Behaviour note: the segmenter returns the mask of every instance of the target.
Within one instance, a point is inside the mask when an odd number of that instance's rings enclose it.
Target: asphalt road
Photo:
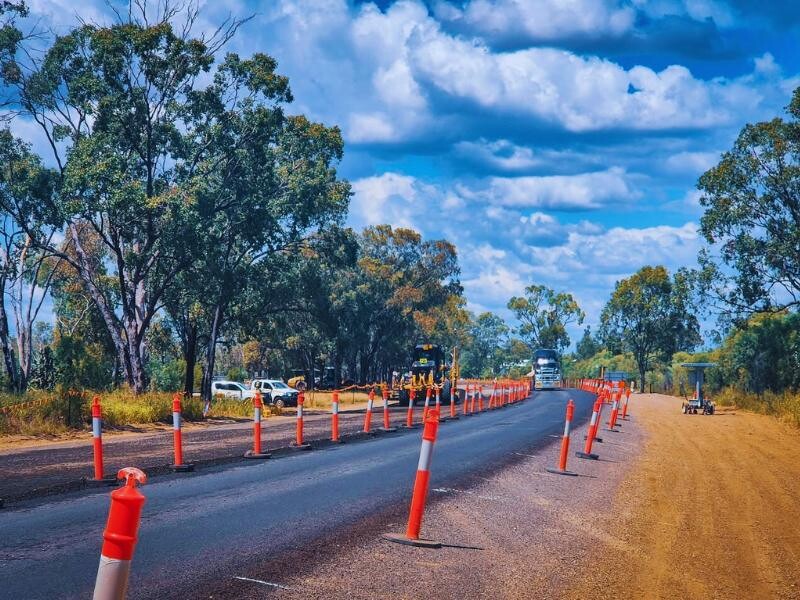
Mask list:
[[[420,428],[370,440],[301,453],[291,457],[206,470],[199,474],[164,476],[142,488],[147,498],[129,588],[129,598],[199,597],[201,582],[235,577],[243,568],[299,549],[368,518],[405,509],[409,500],[420,444]],[[85,598],[91,596],[108,507],[107,494],[65,495],[52,502],[26,505],[0,514],[0,598]],[[524,452],[554,441],[562,430],[566,400],[571,397],[576,402],[575,425],[588,419],[594,397],[586,392],[567,390],[537,393],[535,399],[441,425],[433,460],[431,486],[448,486],[514,460],[514,452]]]

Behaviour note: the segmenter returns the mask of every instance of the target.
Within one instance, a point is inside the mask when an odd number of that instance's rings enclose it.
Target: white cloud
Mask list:
[[[434,5],[434,14],[442,21],[461,30],[492,40],[522,39],[531,43],[556,41],[577,37],[616,37],[630,30],[635,22],[635,11],[629,7],[620,6],[613,2],[601,2],[591,0],[471,0],[461,9],[453,3],[442,1]]]
[[[696,176],[700,175],[718,163],[721,153],[717,152],[698,152],[686,151],[669,156],[665,162],[665,167],[672,172],[681,173]]]
[[[608,204],[628,203],[639,197],[637,190],[632,186],[626,173],[621,169],[614,167],[605,171],[573,175],[529,176],[512,178],[504,177],[491,177],[486,187],[471,193],[472,199],[480,200],[493,205],[553,209],[557,210],[596,209]]]

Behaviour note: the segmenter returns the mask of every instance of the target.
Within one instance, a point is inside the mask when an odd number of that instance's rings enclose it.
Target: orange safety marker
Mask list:
[[[371,427],[372,411],[374,402],[374,398],[375,394],[374,389],[370,389],[364,421],[363,432],[369,434],[371,433]]]
[[[613,428],[617,426],[617,422],[619,407],[619,399],[620,393],[612,393],[613,401],[612,405],[612,409],[610,417],[608,424],[608,431],[618,431]]]
[[[575,476],[578,474],[566,470],[570,439],[570,434],[571,424],[574,413],[574,402],[570,399],[567,404],[565,425],[560,454],[558,468],[546,468],[546,471],[556,474]]]
[[[106,527],[103,533],[103,543],[93,596],[93,600],[120,600],[125,598],[132,559],[136,545],[142,509],[146,499],[136,487],[136,481],[143,485],[147,479],[145,473],[136,468],[128,467],[120,470],[117,475],[117,479],[125,479],[125,486],[111,492],[111,503]]]
[[[469,408],[470,398],[470,384],[466,382],[465,387],[465,391],[463,409],[463,413],[466,417],[470,414]]]
[[[599,419],[602,402],[598,399],[594,402],[593,411],[587,434],[585,437],[586,440],[584,450],[575,453],[579,458],[597,460],[600,456],[591,452],[593,443],[595,440],[600,421]]]
[[[94,477],[95,481],[104,481],[104,468],[102,438],[102,417],[101,406],[99,396],[95,395],[91,406],[92,418],[93,451],[94,473]]]
[[[424,403],[423,414],[423,422],[427,416],[429,409],[430,405],[430,401],[432,394],[432,387],[427,387],[426,394]]]
[[[390,422],[390,413],[388,404],[389,396],[389,391],[384,387],[382,391],[383,407],[383,426],[380,431],[387,432],[393,432],[398,429],[391,427]]]
[[[173,435],[174,457],[174,463],[172,466],[173,471],[178,472],[188,472],[193,471],[195,465],[183,463],[182,446],[182,416],[181,393],[175,393],[173,397],[172,413],[173,421]]]
[[[441,413],[441,400],[440,395],[441,389],[438,387],[436,387],[435,394],[435,409]]]
[[[495,408],[495,400],[496,386],[496,382],[494,382],[493,385],[488,404],[488,409],[492,409]]]
[[[623,405],[622,416],[623,421],[628,419],[627,415],[628,405],[631,393],[630,387],[626,388],[625,396],[625,400]]]
[[[476,408],[476,404],[477,386],[473,384],[472,389],[472,395],[470,407],[470,414],[474,414],[477,412]]]
[[[270,454],[262,452],[261,445],[261,425],[263,404],[262,402],[261,393],[257,391],[253,399],[254,414],[253,425],[253,449],[249,450],[244,453],[244,458],[253,459],[265,459],[270,458]]]
[[[483,389],[482,384],[478,384],[478,411],[483,413],[484,409],[484,404]]]
[[[300,391],[298,395],[297,404],[296,427],[296,440],[290,443],[290,447],[297,450],[311,450],[311,445],[304,442],[303,432],[304,433],[303,413],[304,397],[304,392]]]
[[[331,442],[336,443],[342,443],[339,433],[339,391],[334,391],[332,395],[331,427]]]
[[[459,419],[456,409],[457,387],[457,382],[455,382],[455,385],[451,385],[450,392],[450,413],[449,418],[452,420]]]
[[[415,546],[433,548],[441,548],[441,543],[429,540],[420,539],[420,532],[428,491],[433,450],[437,436],[439,424],[439,412],[434,409],[429,411],[428,415],[424,422],[424,429],[422,437],[422,442],[411,502],[408,523],[405,535],[399,534],[384,534],[384,539],[397,543]]]
[[[413,388],[409,389],[407,410],[406,421],[404,427],[409,428],[413,427],[413,407],[414,403],[415,391]]]

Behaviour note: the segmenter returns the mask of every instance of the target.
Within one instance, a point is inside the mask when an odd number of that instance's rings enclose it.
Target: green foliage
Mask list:
[[[112,383],[112,374],[114,366],[113,356],[109,356],[102,344],[94,342],[88,342],[80,336],[63,335],[56,339],[54,350],[54,361],[56,369],[56,382],[64,387],[71,388],[109,389]]]
[[[800,253],[797,248],[800,237],[800,161],[800,88],[797,88],[787,109],[789,120],[776,118],[769,121],[745,125],[731,150],[723,154],[720,163],[701,177],[697,186],[703,193],[700,202],[705,208],[700,230],[707,242],[720,250],[716,257],[709,248],[700,253],[701,271],[699,275],[709,299],[717,300],[721,308],[736,318],[745,317],[755,311],[800,305]]]
[[[471,343],[464,349],[461,362],[461,374],[466,377],[491,377],[499,374],[503,363],[506,358],[505,350],[509,328],[500,316],[490,312],[484,312],[478,316],[471,328]]]
[[[243,381],[248,378],[248,373],[244,368],[240,367],[233,367],[227,371],[226,376],[229,380],[236,381]]]
[[[576,351],[575,355],[578,360],[584,360],[593,356],[601,350],[601,343],[591,332],[591,328],[587,326],[581,339],[576,346]]]
[[[524,297],[512,297],[508,303],[508,307],[521,324],[516,331],[532,351],[541,348],[550,348],[561,352],[571,343],[566,330],[568,325],[574,322],[581,324],[586,316],[570,293],[557,293],[548,287],[537,285],[527,286]]]
[[[174,392],[182,388],[186,365],[184,359],[175,359],[167,362],[155,361],[151,361],[149,365],[150,382],[150,386],[153,391],[168,392]]]
[[[631,352],[635,360],[640,381],[645,381],[646,374],[655,364],[666,361],[678,350],[690,350],[700,343],[699,326],[696,316],[691,312],[690,293],[685,274],[680,271],[671,279],[666,268],[659,266],[654,267],[646,266],[630,277],[617,283],[610,299],[601,313],[600,337],[608,348],[616,354],[626,351]]]

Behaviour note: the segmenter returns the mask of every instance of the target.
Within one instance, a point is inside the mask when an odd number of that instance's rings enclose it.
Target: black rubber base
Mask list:
[[[595,437],[593,441],[599,443],[603,443],[603,438],[597,437]],[[585,440],[589,437],[585,435],[583,437],[584,441]]]
[[[267,459],[271,457],[271,454],[267,453],[256,453],[251,450],[249,450],[244,453],[243,457],[247,459]]]
[[[184,464],[180,465],[172,465],[171,467],[174,472],[190,472],[194,471],[194,465],[192,464]]]
[[[311,445],[308,443],[304,443],[299,445],[294,442],[290,443],[290,448],[294,450],[301,451],[307,451],[312,449]]]
[[[383,539],[399,544],[420,547],[436,549],[442,547],[441,543],[436,541],[421,539],[413,540],[401,534],[383,534]]]
[[[577,473],[572,472],[565,470],[561,470],[553,468],[546,468],[545,470],[550,473],[555,474],[571,476],[577,476]]]
[[[576,452],[575,451],[575,455],[580,458],[586,459],[597,460],[599,459],[599,455],[592,453],[587,454],[587,453],[580,451]]]

